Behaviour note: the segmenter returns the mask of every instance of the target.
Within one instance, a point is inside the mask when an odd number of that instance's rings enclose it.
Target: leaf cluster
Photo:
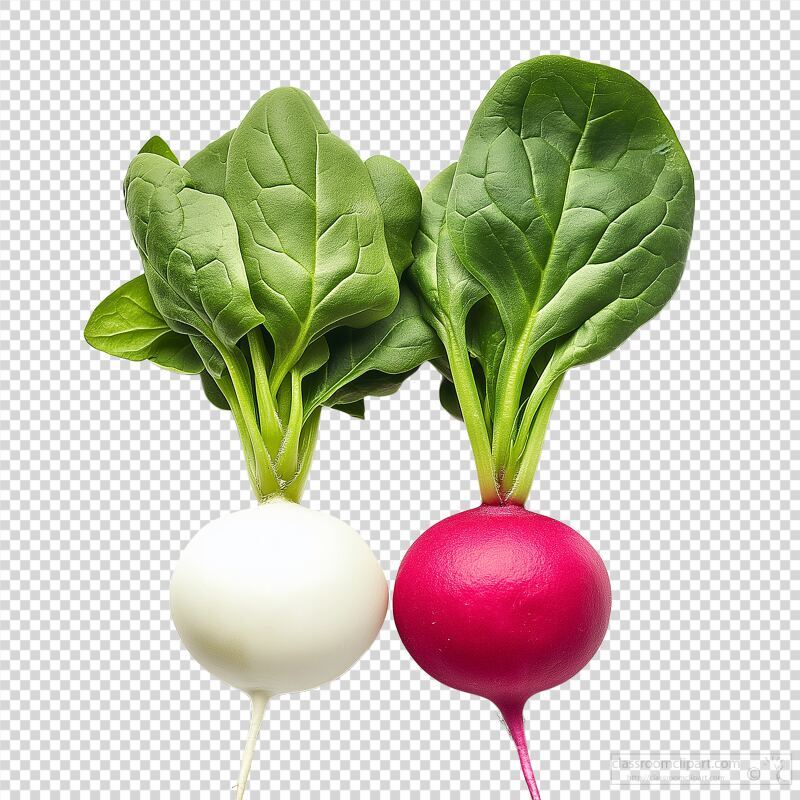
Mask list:
[[[365,396],[390,394],[424,361],[441,356],[441,345],[420,313],[418,300],[399,280],[413,259],[412,246],[419,224],[422,197],[414,181],[402,165],[382,155],[363,161],[354,150],[329,130],[310,98],[296,89],[280,88],[261,97],[237,127],[182,164],[160,137],[150,139],[130,164],[124,183],[125,206],[144,270],[97,305],[84,330],[88,343],[105,352],[134,361],[149,360],[172,371],[199,375],[207,397],[214,405],[232,412],[241,435],[251,480],[259,499],[277,493],[298,497],[309,467],[321,408],[327,406],[363,418]]]
[[[695,209],[692,169],[671,126],[651,93],[628,74],[611,68],[553,55],[524,62],[505,73],[486,95],[471,124],[459,160],[436,177],[423,192],[422,220],[414,246],[415,261],[409,273],[426,317],[445,346],[447,357],[436,362],[444,374],[440,396],[444,407],[466,422],[475,454],[485,502],[524,502],[530,489],[552,405],[564,374],[571,368],[607,355],[664,307],[679,283],[687,254]]]
[[[293,88],[276,89],[258,100],[240,125],[181,165],[166,143],[154,136],[131,163],[125,181],[125,204],[144,271],[101,302],[86,326],[86,340],[99,349],[130,360],[150,360],[172,371],[199,374],[209,401],[232,412],[241,435],[253,485],[259,498],[278,492],[297,498],[307,474],[321,407],[328,406],[362,418],[365,396],[390,394],[427,359],[442,373],[440,400],[445,409],[465,422],[474,452],[483,501],[523,503],[530,491],[551,410],[566,371],[609,354],[663,308],[679,284],[687,254],[694,216],[694,182],[690,165],[671,125],[649,91],[629,75],[609,67],[547,55],[522,63],[505,73],[489,91],[473,118],[459,160],[436,176],[422,193],[403,166],[381,155],[365,160],[329,130],[309,97]]]

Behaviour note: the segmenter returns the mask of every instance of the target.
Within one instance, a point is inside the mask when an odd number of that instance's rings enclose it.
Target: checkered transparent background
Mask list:
[[[798,749],[798,419],[789,402],[798,389],[797,285],[799,12],[788,0],[558,3],[278,2],[219,8],[216,3],[0,2],[0,798],[218,798],[231,796],[248,712],[245,698],[193,664],[170,625],[167,588],[172,566],[189,538],[212,517],[252,502],[232,421],[206,404],[196,380],[102,356],[82,342],[81,328],[95,302],[140,269],[123,212],[120,183],[130,157],[150,134],[160,132],[184,158],[238,121],[261,92],[287,82],[310,91],[330,125],[365,155],[385,152],[405,162],[422,183],[457,156],[471,113],[502,70],[534,54],[558,52],[615,64],[651,87],[680,134],[698,178],[696,230],[684,283],[664,313],[611,357],[571,373],[560,395],[530,506],[568,522],[589,538],[610,567],[615,605],[607,640],[591,665],[572,682],[529,702],[527,731],[545,798],[679,798],[788,797],[791,790],[616,789],[610,786],[611,756],[619,751],[731,753]],[[279,698],[271,705],[252,780],[253,798],[521,798],[523,789],[511,744],[488,702],[443,689],[413,665],[388,620],[376,645],[347,676],[317,691]],[[409,543],[433,521],[478,502],[469,449],[462,429],[437,407],[434,375],[425,368],[393,398],[370,402],[365,424],[327,413],[305,502],[347,519],[367,538],[392,577]]]

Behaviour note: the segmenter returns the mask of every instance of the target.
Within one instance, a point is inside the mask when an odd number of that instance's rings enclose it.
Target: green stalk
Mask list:
[[[482,501],[487,504],[495,505],[501,502],[496,481],[492,452],[481,402],[475,383],[465,337],[457,334],[449,324],[444,325],[446,336],[444,342],[456,391],[473,452],[477,470]]]
[[[511,463],[517,463],[521,458],[536,414],[547,393],[554,384],[562,380],[564,373],[552,375],[550,368],[552,362],[549,362],[539,378],[533,392],[526,405],[517,432],[511,455]]]
[[[541,402],[533,420],[529,438],[526,443],[513,485],[510,488],[508,496],[509,501],[520,505],[524,504],[530,492],[540,458],[548,424],[555,400],[563,379],[563,375],[557,378],[550,386]]]
[[[291,370],[297,363],[305,351],[308,345],[306,328],[304,327],[293,346],[285,358],[278,360],[276,355],[276,359],[273,363],[269,378],[271,385],[279,388]]]
[[[287,482],[291,481],[299,469],[298,458],[299,442],[302,429],[303,421],[302,376],[298,370],[294,368],[291,372],[291,403],[289,419],[278,459],[276,468],[279,476]]]
[[[260,488],[256,493],[260,502],[272,495],[280,492],[280,485],[274,470],[271,458],[261,434],[257,420],[249,372],[243,363],[244,357],[230,352],[217,340],[211,340],[222,356],[228,370],[233,388],[239,404],[243,427],[251,443],[258,484]]]
[[[301,495],[311,467],[318,431],[321,408],[317,407],[311,414],[303,426],[299,439],[299,469],[292,481],[285,487],[284,494],[287,499],[297,502]]]
[[[521,347],[517,344],[508,368],[504,369],[501,361],[501,366],[497,384],[497,399],[491,448],[494,459],[498,482],[501,486],[506,485],[512,476],[508,474],[512,465],[511,452],[513,440],[514,424],[529,363],[524,359]]]
[[[268,363],[268,357],[261,330],[255,329],[247,334],[253,365],[260,429],[267,448],[270,452],[276,452],[280,445],[283,433],[281,424],[272,394],[268,377],[269,368]]]
[[[264,492],[260,482],[259,473],[254,454],[253,445],[244,420],[239,402],[231,381],[228,376],[224,375],[214,379],[227,401],[239,433],[247,466],[249,479],[254,492],[259,502],[265,501],[268,496]]]

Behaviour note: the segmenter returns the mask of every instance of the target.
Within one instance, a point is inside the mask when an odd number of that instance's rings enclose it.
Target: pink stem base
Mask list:
[[[532,767],[525,734],[523,715],[524,704],[520,705],[507,705],[498,707],[504,719],[517,750],[524,778],[532,800],[541,800]]]

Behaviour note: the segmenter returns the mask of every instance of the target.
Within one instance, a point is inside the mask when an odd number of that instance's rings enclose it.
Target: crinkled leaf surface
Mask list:
[[[306,416],[321,404],[350,403],[367,395],[389,394],[396,389],[404,379],[422,363],[443,353],[437,336],[421,315],[418,301],[411,291],[404,287],[397,305],[391,315],[364,329],[340,328],[326,336],[331,356],[322,368],[308,377],[305,384],[305,410]]]
[[[398,279],[414,259],[412,244],[419,228],[422,200],[420,191],[416,183],[404,166],[390,157],[378,155],[368,158],[365,163],[375,190],[384,221],[384,230],[388,251]]]
[[[413,247],[415,259],[409,270],[409,278],[417,294],[423,302],[423,311],[431,323],[440,330],[442,325],[463,331],[467,316],[472,306],[487,292],[464,267],[454,251],[444,222],[448,199],[456,169],[455,163],[439,173],[423,190],[422,214],[419,229]]]
[[[651,93],[628,74],[608,67],[555,56],[533,59],[506,72],[488,93],[470,126],[448,201],[447,224],[455,251],[467,269],[485,286],[495,300],[509,339],[523,365],[547,342],[568,336],[553,356],[560,370],[607,354],[665,305],[678,283],[686,257],[693,220],[694,197],[692,171],[673,130]]]
[[[133,361],[149,360],[172,371],[193,374],[202,372],[203,365],[188,336],[173,331],[155,306],[144,275],[140,275],[115,290],[96,307],[86,325],[84,332],[87,342],[97,349],[110,354]]]
[[[239,249],[236,224],[223,198],[195,190],[190,185],[191,177],[186,170],[159,155],[145,153],[137,156],[131,163],[124,184],[127,210],[134,238],[142,256],[150,292],[159,311],[175,330],[217,339],[225,346],[233,348],[239,339],[264,320],[252,301]]]
[[[259,99],[231,137],[227,161],[225,196],[238,224],[241,247],[254,300],[275,343],[275,369],[280,375],[288,371],[310,341],[337,325],[365,326],[386,316],[396,305],[399,293],[397,278],[387,250],[380,207],[366,165],[352,149],[329,131],[310,98],[298,90],[281,87]]]
[[[227,163],[229,149],[234,130],[231,130],[214,141],[187,161],[183,168],[191,175],[191,181],[194,188],[204,192],[223,196],[224,192]]]

